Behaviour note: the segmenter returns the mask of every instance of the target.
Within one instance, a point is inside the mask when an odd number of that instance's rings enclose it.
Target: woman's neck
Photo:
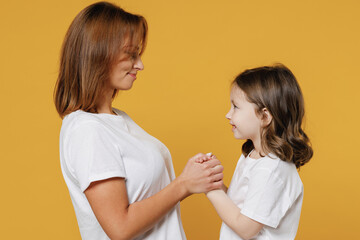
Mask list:
[[[111,91],[106,92],[108,93],[103,94],[103,96],[99,102],[97,103],[96,108],[97,113],[103,113],[112,114],[116,114],[113,112],[112,105],[112,100],[113,90]]]
[[[101,113],[114,114],[114,112],[111,105],[109,106],[101,106],[103,107],[98,106],[96,110],[97,110],[97,113]]]

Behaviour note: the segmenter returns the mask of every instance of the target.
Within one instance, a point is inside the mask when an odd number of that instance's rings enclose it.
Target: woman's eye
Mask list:
[[[139,54],[136,52],[126,52],[126,53],[130,58],[134,60],[138,58]]]

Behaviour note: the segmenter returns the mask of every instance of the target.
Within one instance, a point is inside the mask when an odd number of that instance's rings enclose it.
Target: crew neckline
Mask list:
[[[259,158],[256,158],[250,157],[251,153],[256,149],[252,149],[248,155],[246,156],[250,159],[253,160],[257,160],[265,157],[266,155],[263,157],[262,158],[261,154]]]
[[[269,158],[274,159],[278,158],[275,154],[271,153],[269,153],[262,157],[261,156],[258,158],[257,159],[255,158],[250,157],[251,153],[255,150],[253,149],[252,149],[249,154],[248,154],[246,158],[248,158],[252,160],[257,160],[268,157]]]
[[[102,116],[106,117],[113,118],[121,117],[120,111],[118,109],[114,108],[112,108],[112,111],[116,114],[102,113],[95,113],[87,112],[83,110],[79,109],[80,110],[76,110],[87,114],[98,116]]]

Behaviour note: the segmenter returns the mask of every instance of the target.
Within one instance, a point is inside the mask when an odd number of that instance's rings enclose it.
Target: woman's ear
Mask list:
[[[271,122],[273,118],[271,114],[270,113],[267,108],[263,108],[261,111],[262,119],[261,118],[262,122],[262,126],[264,127],[268,126]]]

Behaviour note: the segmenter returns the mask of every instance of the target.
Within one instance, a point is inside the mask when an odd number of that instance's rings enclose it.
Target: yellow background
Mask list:
[[[301,169],[300,173],[305,189],[304,201],[297,239],[354,239],[358,237],[360,165],[358,153],[359,137],[359,106],[360,1],[343,0],[299,1],[284,0],[262,1],[228,0],[220,1],[198,0],[176,1],[154,0],[124,0],[115,2],[128,11],[145,16],[149,24],[149,42],[143,58],[145,70],[140,73],[132,90],[120,94],[113,105],[126,111],[138,124],[167,145],[172,154],[176,173],[180,174],[188,158],[198,152],[214,152],[225,166],[225,183],[229,185],[240,151],[242,142],[234,139],[225,115],[229,107],[229,85],[233,78],[244,69],[277,62],[282,62],[294,72],[302,88],[306,103],[306,130],[312,141],[315,153],[310,163]],[[64,0],[60,1],[34,0],[30,1],[2,1],[0,20],[0,79],[1,127],[0,154],[1,158],[0,177],[1,190],[0,207],[0,239],[80,239],[74,212],[60,169],[58,147],[58,137],[62,120],[57,116],[52,99],[53,90],[57,75],[60,49],[64,35],[70,23],[78,12],[93,1]],[[196,195],[181,202],[183,223],[188,239],[218,239],[221,221],[204,195]]]

